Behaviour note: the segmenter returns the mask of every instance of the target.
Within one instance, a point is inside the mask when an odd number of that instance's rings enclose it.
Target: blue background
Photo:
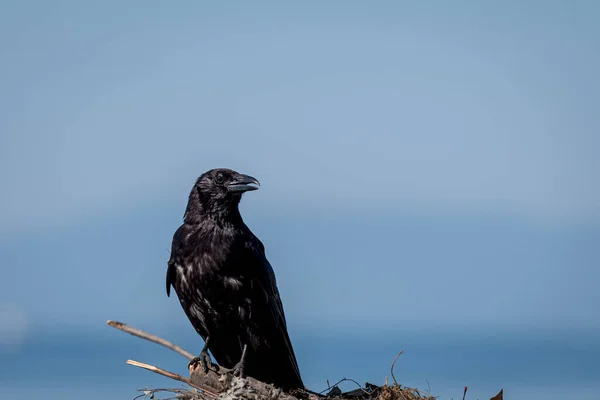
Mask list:
[[[89,399],[134,398],[136,388],[174,386],[169,380],[124,364],[128,357],[184,374],[186,362],[180,356],[107,327],[105,320],[116,319],[166,337],[196,354],[202,345],[175,298],[166,298],[164,279],[172,234],[179,225],[193,181],[208,168],[227,167],[258,177],[262,188],[245,196],[240,207],[247,223],[266,245],[267,254],[276,271],[292,338],[306,385],[316,391],[343,377],[382,384],[397,351],[404,350],[394,372],[402,384],[428,389],[443,399],[461,398],[463,385],[469,386],[468,399],[487,399],[504,387],[506,398],[597,399],[600,388],[600,293],[600,240],[599,137],[600,5],[594,1],[418,2],[203,2],[118,1],[89,2],[0,1],[0,264],[3,288],[0,292],[0,393],[5,398]]]

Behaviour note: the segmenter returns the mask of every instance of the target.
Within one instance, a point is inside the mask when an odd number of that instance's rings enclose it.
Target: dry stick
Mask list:
[[[108,320],[107,323],[110,326],[130,334],[164,346],[178,353],[189,360],[193,360],[194,356],[179,346],[169,341],[152,334],[150,334],[138,329],[117,321]]]
[[[394,367],[396,362],[399,357],[403,352],[403,350],[401,350],[396,356],[392,364],[390,369],[391,375],[395,383],[398,387],[399,385],[394,375]]]
[[[190,360],[194,358],[193,355],[182,348],[169,341],[154,335],[132,327],[120,322],[108,320],[107,324],[112,327],[116,328],[130,334],[164,346],[180,354]],[[185,383],[215,398],[219,396],[215,393],[202,387],[192,383],[190,379],[180,375],[162,369],[151,365],[132,360],[127,360],[127,364],[142,368]]]
[[[327,391],[336,387],[341,383],[347,381],[351,382],[357,385],[359,389],[365,393],[366,394],[370,395],[371,393],[364,389],[356,380],[344,377],[335,383],[331,387],[328,380],[327,379],[328,388],[320,392],[314,392],[304,389],[308,392],[322,397],[323,393]]]
[[[200,390],[213,397],[217,398],[218,396],[217,394],[203,388],[192,383],[190,379],[178,374],[167,371],[152,365],[147,364],[143,363],[133,360],[127,360],[127,364],[142,368],[150,371],[167,377],[178,381],[183,382],[195,388]]]
[[[225,374],[231,374],[231,370],[220,367],[221,374],[210,369],[209,374],[196,374],[192,371],[192,380],[180,375],[172,373],[151,365],[145,364],[128,359],[127,363],[131,365],[137,366],[188,384],[214,397],[218,397],[215,391],[204,389],[204,386],[215,386],[214,383],[218,382],[216,386],[219,387],[224,386],[220,378]],[[179,353],[190,359],[194,356],[169,341],[119,322],[108,320],[107,324],[112,327],[116,328],[133,335],[162,345]],[[267,384],[256,380],[250,377],[246,377],[247,382],[250,383],[251,387],[256,390],[260,390],[268,392]],[[286,400],[295,400],[294,396],[286,395],[282,395],[279,399]],[[198,380],[203,384],[193,383],[193,376],[198,377]]]

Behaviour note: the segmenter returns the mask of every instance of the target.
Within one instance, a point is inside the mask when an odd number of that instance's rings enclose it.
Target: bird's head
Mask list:
[[[197,180],[190,194],[188,205],[186,212],[185,218],[195,218],[208,215],[219,216],[226,216],[233,212],[237,212],[237,208],[243,193],[248,191],[257,190],[260,184],[256,178],[236,172],[230,169],[220,168],[210,170],[201,175]]]

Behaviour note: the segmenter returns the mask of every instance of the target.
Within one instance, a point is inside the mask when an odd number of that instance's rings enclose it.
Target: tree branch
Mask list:
[[[148,364],[143,363],[133,360],[127,360],[127,364],[142,368],[153,372],[167,377],[178,381],[183,382],[202,391],[211,396],[216,398],[218,395],[200,386],[195,385],[189,378],[182,376],[178,374],[167,371],[155,366]]]
[[[179,346],[169,341],[152,334],[151,334],[117,321],[108,320],[107,323],[110,326],[130,334],[161,345],[170,349],[178,353],[189,360],[193,360],[194,356]]]

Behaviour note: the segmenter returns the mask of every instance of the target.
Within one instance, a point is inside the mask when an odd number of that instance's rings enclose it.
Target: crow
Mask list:
[[[236,376],[250,376],[261,381],[273,384],[285,390],[304,388],[294,351],[287,331],[286,320],[273,269],[266,257],[264,245],[251,231],[244,222],[238,208],[243,193],[258,189],[259,183],[257,179],[229,169],[214,169],[206,172],[198,178],[190,193],[182,224],[174,234],[166,278],[166,290],[169,297],[171,285],[174,289],[182,307],[191,323],[205,343],[199,356],[190,361],[190,365],[200,364],[205,373],[212,364],[208,349],[219,365],[232,369]]]

